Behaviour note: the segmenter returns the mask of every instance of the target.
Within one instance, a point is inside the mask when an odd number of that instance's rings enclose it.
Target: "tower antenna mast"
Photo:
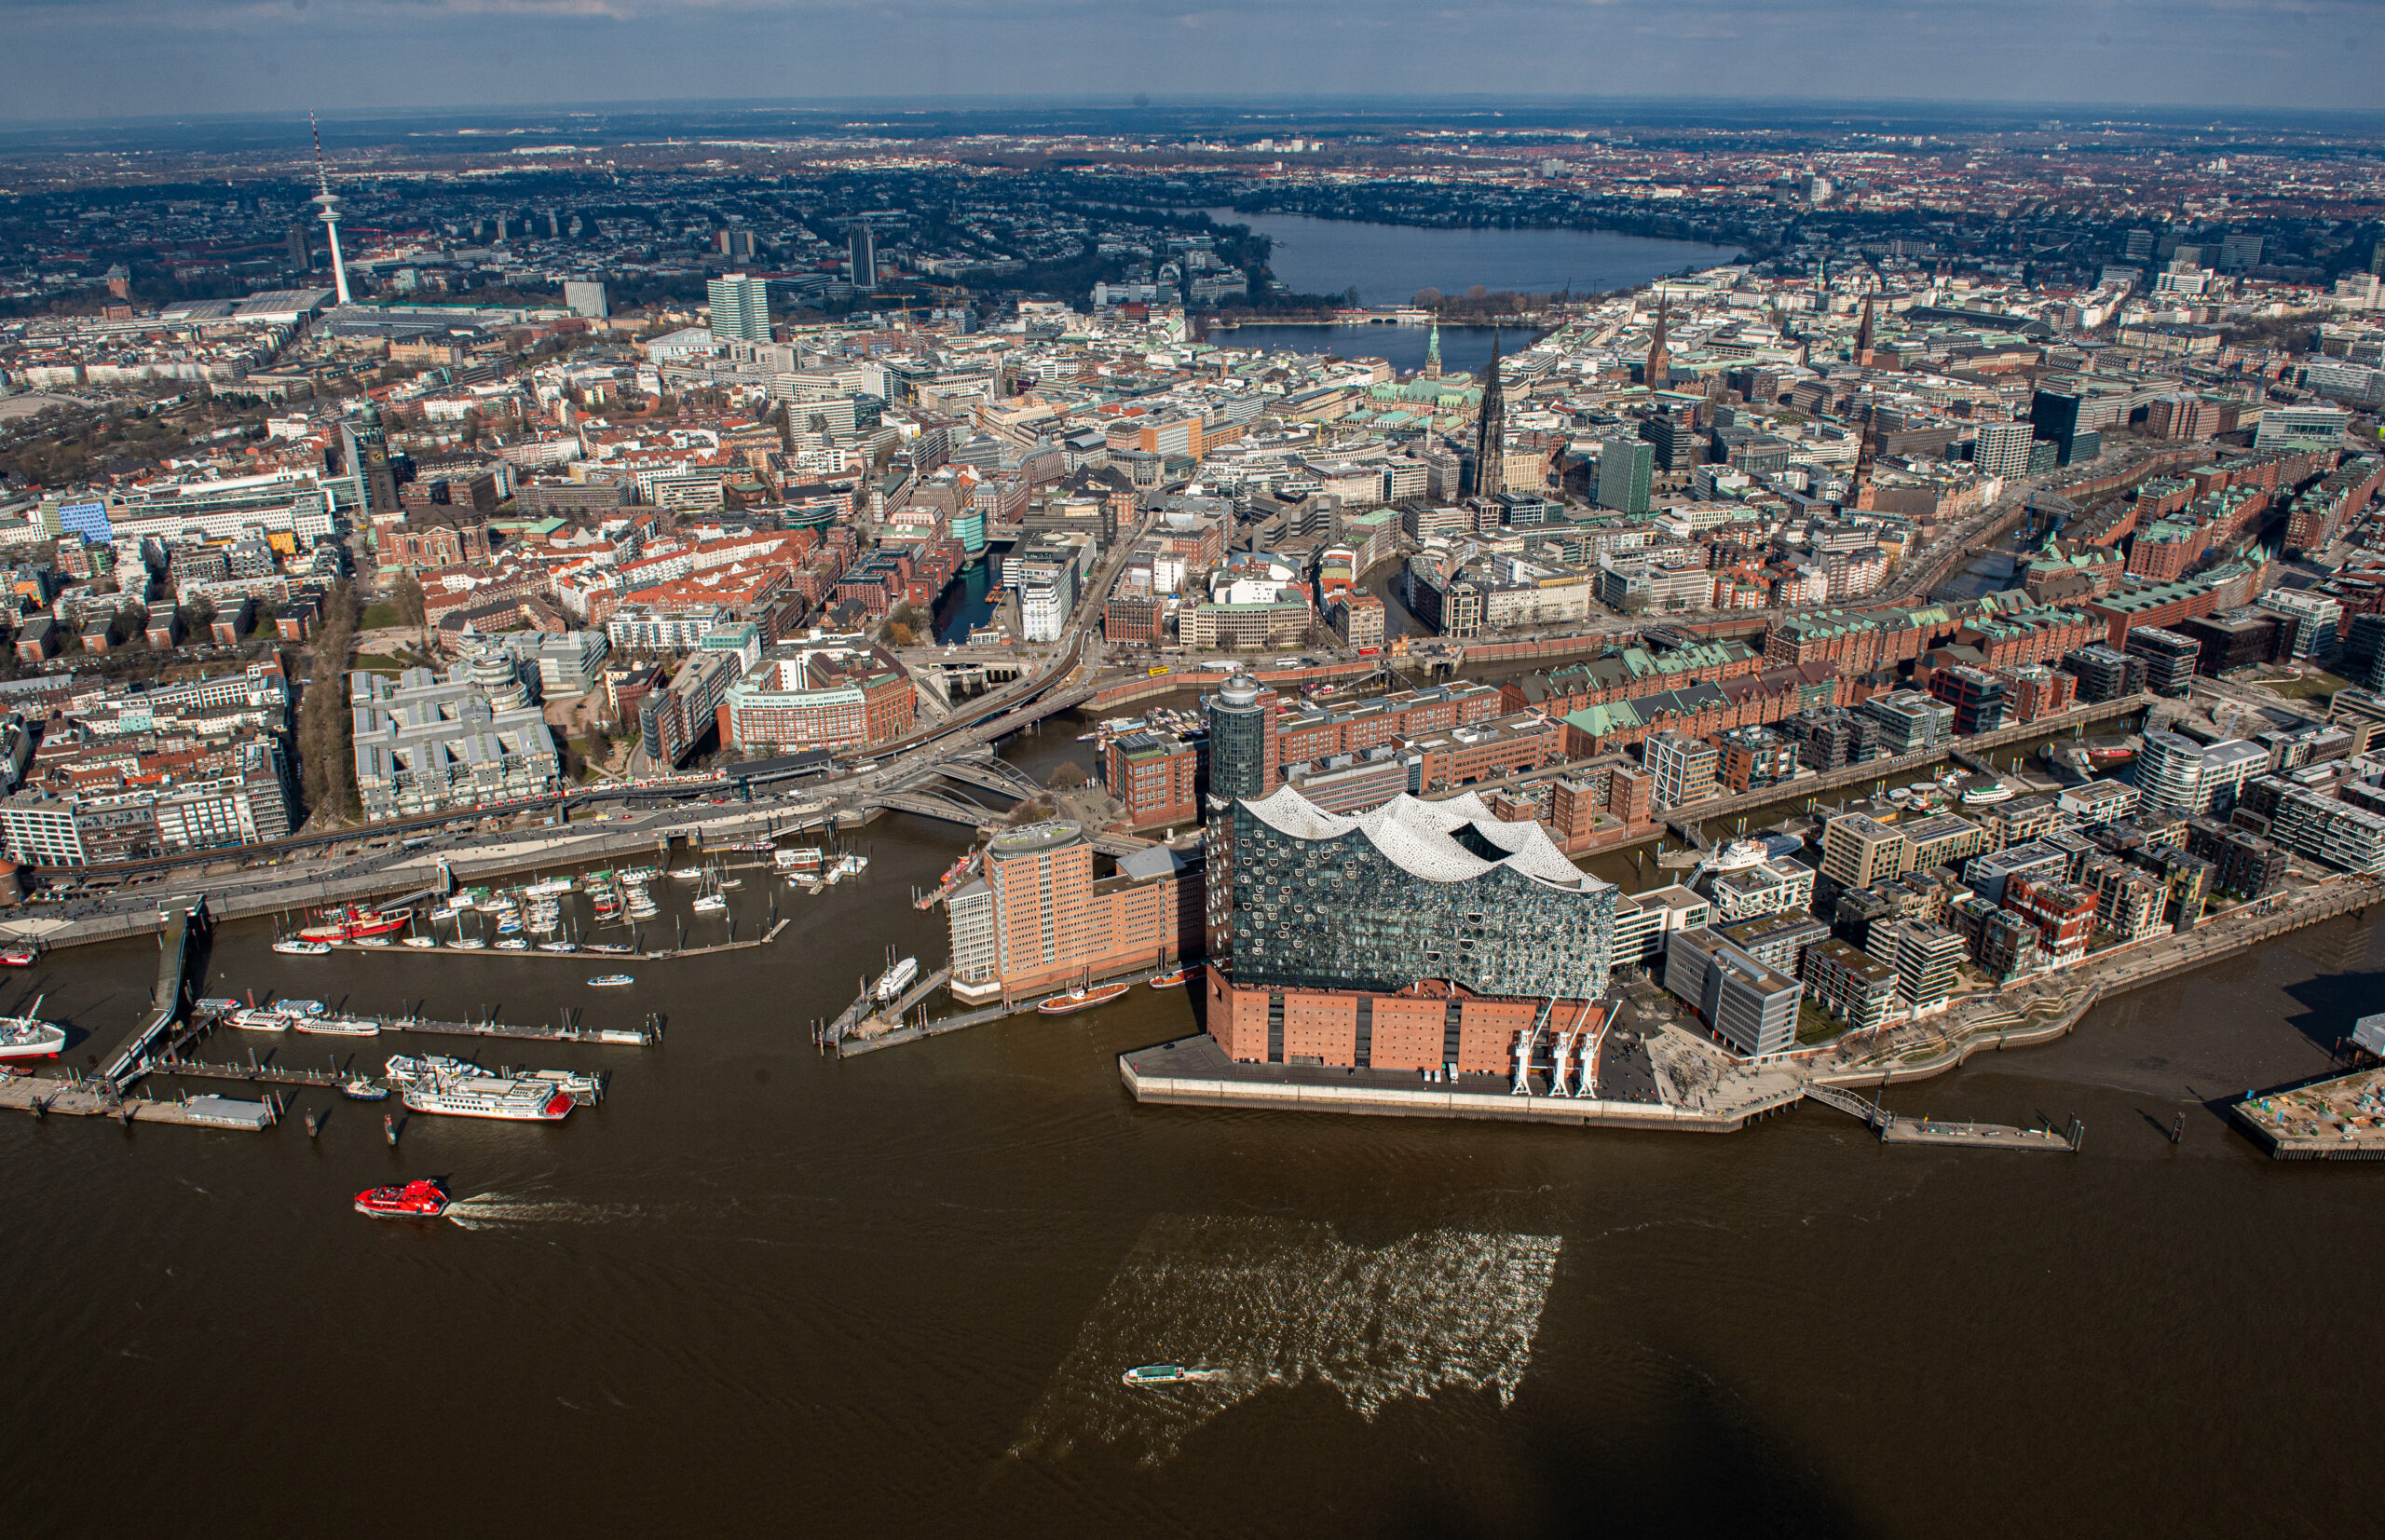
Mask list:
[[[330,190],[327,166],[320,143],[320,131],[314,113],[310,111],[309,121],[319,177],[319,194],[310,200],[320,206],[320,218],[326,226],[334,278],[337,303],[344,307],[352,303],[338,237],[341,199]]]

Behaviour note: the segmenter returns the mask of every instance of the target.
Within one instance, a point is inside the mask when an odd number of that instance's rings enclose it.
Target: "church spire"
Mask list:
[[[1475,493],[1483,497],[1505,489],[1504,455],[1505,409],[1501,373],[1500,334],[1494,328],[1493,350],[1488,366],[1477,424]]]
[[[1652,334],[1652,339],[1644,373],[1646,384],[1651,390],[1662,389],[1668,384],[1670,372],[1669,332],[1669,294],[1660,294],[1659,306]]]
[[[1874,339],[1874,307],[1873,293],[1867,288],[1855,348],[1855,359],[1858,363],[1865,362],[1869,354],[1873,351]]]
[[[1432,324],[1428,339],[1428,347],[1423,373],[1424,377],[1438,379],[1442,375],[1442,364],[1438,323],[1437,320]]]

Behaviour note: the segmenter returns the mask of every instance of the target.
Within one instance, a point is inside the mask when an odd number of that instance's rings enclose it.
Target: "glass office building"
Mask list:
[[[1606,993],[1617,890],[1573,866],[1536,822],[1497,820],[1475,795],[1426,802],[1405,795],[1358,818],[1333,816],[1286,787],[1264,798],[1237,800],[1232,810],[1232,967],[1234,985],[1394,992],[1424,979],[1444,979],[1486,996],[1593,999]]]
[[[1277,768],[1275,762],[1276,698],[1247,672],[1236,672],[1207,702],[1208,749],[1208,796],[1221,805],[1236,798],[1266,797],[1274,787]]]

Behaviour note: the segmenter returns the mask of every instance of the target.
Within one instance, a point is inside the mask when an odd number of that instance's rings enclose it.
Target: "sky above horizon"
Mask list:
[[[2385,0],[2014,0],[1996,7],[1952,0],[1718,0],[1697,6],[1644,0],[1397,0],[1299,7],[1241,0],[1195,5],[1097,0],[0,0],[10,61],[0,119],[20,123],[156,115],[729,99],[1144,94],[1372,95],[1516,92],[1536,95],[2115,103],[2378,110]]]

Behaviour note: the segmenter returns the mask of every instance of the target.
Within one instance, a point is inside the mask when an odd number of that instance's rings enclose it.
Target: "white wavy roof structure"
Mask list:
[[[1470,881],[1503,865],[1544,886],[1575,892],[1593,892],[1611,885],[1576,868],[1536,822],[1497,820],[1473,792],[1442,800],[1423,800],[1403,793],[1380,808],[1355,818],[1326,812],[1287,785],[1263,798],[1243,800],[1243,806],[1273,829],[1301,840],[1327,840],[1357,830],[1389,860],[1412,876],[1440,884]],[[1494,859],[1479,854],[1454,837],[1469,828],[1481,841],[1506,853]]]

